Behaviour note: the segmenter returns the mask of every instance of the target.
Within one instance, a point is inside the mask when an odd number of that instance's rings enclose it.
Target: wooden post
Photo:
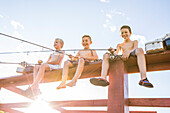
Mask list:
[[[108,91],[108,106],[107,113],[129,113],[128,100],[128,76],[125,64],[124,63],[122,60],[118,60],[114,62],[113,61],[110,65],[109,72],[109,81],[110,83]]]

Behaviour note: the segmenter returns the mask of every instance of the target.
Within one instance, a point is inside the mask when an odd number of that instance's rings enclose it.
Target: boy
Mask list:
[[[114,52],[113,48],[110,48],[112,53],[113,51],[114,53],[114,55],[118,55],[118,52],[122,50],[122,60],[125,61],[131,56],[137,57],[137,61],[141,76],[141,80],[139,81],[139,85],[151,88],[153,88],[153,86],[148,80],[146,76],[146,63],[143,49],[142,48],[138,48],[138,42],[137,40],[131,41],[130,39],[131,33],[132,35],[131,29],[130,27],[125,25],[120,28],[121,36],[124,40],[124,42],[117,45],[117,50]],[[101,78],[94,78],[90,79],[90,82],[95,85],[100,86],[105,86],[109,85],[109,82],[106,80],[107,74],[109,67],[109,58],[110,58],[109,54],[105,53],[103,58],[102,67]]]
[[[98,56],[95,50],[89,50],[90,48],[90,46],[92,43],[91,37],[88,35],[84,35],[82,38],[82,44],[84,48],[84,50],[81,50],[77,53],[76,57],[74,57],[70,55],[71,60],[67,61],[64,62],[64,65],[62,75],[62,80],[61,84],[57,87],[57,89],[66,88],[66,85],[72,87],[76,85],[77,79],[81,76],[81,72],[82,73],[84,68],[84,64],[86,64],[99,58],[98,57]],[[74,64],[78,64],[76,72],[72,80],[67,85],[66,82],[67,80],[69,67],[76,65]],[[77,59],[78,57],[78,61]]]
[[[50,56],[47,62],[40,65],[35,65],[33,75],[34,79],[33,77],[34,80],[32,85],[22,93],[32,96],[31,97],[35,95],[35,96],[40,94],[41,93],[39,89],[39,84],[43,78],[44,76],[45,71],[53,71],[51,70],[60,68],[61,63],[64,57],[64,51],[60,51],[62,52],[55,52],[52,54]],[[63,47],[64,43],[64,41],[62,39],[58,38],[56,38],[54,42],[54,48],[58,51]]]

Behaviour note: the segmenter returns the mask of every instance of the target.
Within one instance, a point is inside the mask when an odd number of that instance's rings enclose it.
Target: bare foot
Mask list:
[[[66,84],[65,83],[61,83],[56,89],[59,89],[66,88]]]
[[[72,86],[76,86],[76,81],[72,81],[68,83],[67,82],[67,86],[74,87]]]

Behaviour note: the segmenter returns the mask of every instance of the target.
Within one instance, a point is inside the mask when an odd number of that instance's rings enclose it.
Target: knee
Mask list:
[[[38,70],[40,66],[39,65],[35,65],[34,69],[37,70]]]
[[[82,58],[80,58],[79,61],[79,63],[83,64],[84,62],[85,64],[85,60]]]
[[[47,65],[44,63],[42,64],[41,64],[40,68],[43,68]]]
[[[69,61],[65,61],[64,64],[65,67],[69,67],[70,62]]]
[[[108,53],[105,53],[103,56],[103,60],[106,60],[110,58],[108,57],[110,57]]]
[[[139,54],[144,54],[144,52],[142,48],[137,48],[136,51],[137,56]]]

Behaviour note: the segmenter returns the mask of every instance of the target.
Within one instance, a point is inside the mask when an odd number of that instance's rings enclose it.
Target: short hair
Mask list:
[[[127,28],[131,34],[131,32],[132,32],[130,27],[128,25],[124,25],[119,29],[122,30],[123,28]]]
[[[90,41],[92,41],[91,37],[89,35],[85,35],[81,38],[83,39],[85,37],[89,37]]]
[[[62,39],[58,38],[56,38],[55,41],[58,40],[60,41],[61,47],[62,48],[63,48],[64,42]]]

